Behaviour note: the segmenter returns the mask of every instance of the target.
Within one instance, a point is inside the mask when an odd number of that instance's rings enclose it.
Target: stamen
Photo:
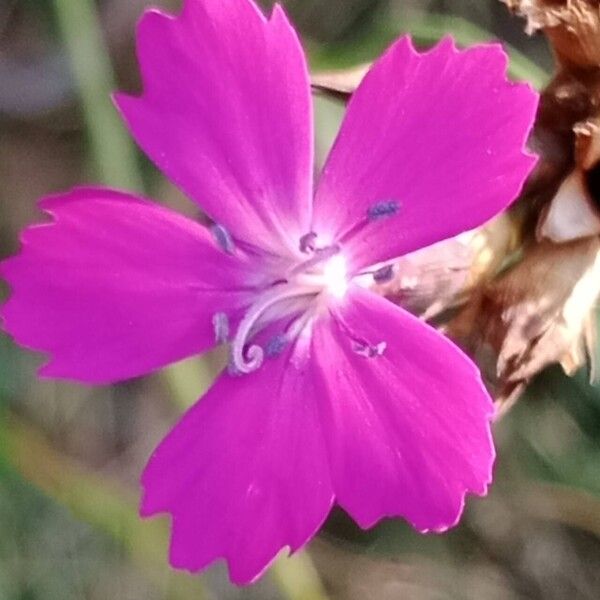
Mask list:
[[[352,350],[357,354],[365,358],[373,358],[377,357],[382,356],[385,351],[387,347],[387,343],[383,341],[375,345],[371,345],[363,342],[353,341],[352,344]]]
[[[386,283],[392,280],[394,275],[394,268],[392,264],[381,267],[373,273],[373,279],[376,283],[381,284]]]
[[[316,249],[313,256],[309,259],[298,265],[291,270],[289,274],[290,277],[307,271],[324,261],[334,256],[340,252],[340,248],[337,244],[324,248]]]
[[[267,358],[275,358],[279,356],[283,352],[289,341],[285,334],[278,334],[270,340],[266,345],[265,350],[265,354]]]
[[[230,254],[234,254],[235,246],[232,238],[229,232],[226,228],[219,224],[213,224],[210,228],[214,238],[216,242],[225,253]]]
[[[400,207],[400,202],[393,200],[379,202],[371,206],[367,211],[367,216],[370,221],[374,221],[395,216],[398,214]]]
[[[315,305],[308,309],[300,316],[293,321],[288,327],[285,335],[287,340],[296,339],[307,326],[314,317],[315,313]]]
[[[366,211],[365,218],[361,219],[342,233],[337,239],[338,243],[343,245],[360,232],[367,226],[374,222],[390,218],[396,216],[399,212],[401,208],[401,202],[394,200],[386,200],[371,205]]]
[[[223,312],[219,312],[214,314],[212,318],[213,328],[214,328],[215,340],[217,344],[222,344],[228,341],[230,331],[229,326],[229,320],[227,315]]]
[[[302,253],[307,253],[315,251],[316,247],[317,234],[313,232],[309,232],[300,238],[299,248]]]
[[[246,314],[240,323],[232,343],[231,354],[231,364],[241,373],[250,373],[260,367],[264,358],[264,351],[259,345],[251,345],[246,349],[247,341],[260,318],[269,308],[284,301],[305,296],[313,296],[321,291],[321,287],[297,285],[291,286],[286,285],[283,289],[276,288],[268,292],[255,303]]]

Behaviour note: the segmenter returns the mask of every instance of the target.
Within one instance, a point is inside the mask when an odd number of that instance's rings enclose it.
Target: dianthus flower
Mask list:
[[[170,512],[172,519],[171,564],[197,572],[219,557],[227,560],[234,583],[254,581],[281,549],[299,550],[315,534],[336,502],[364,529],[387,517],[405,517],[418,531],[442,531],[458,522],[467,492],[484,495],[491,478],[494,451],[490,431],[492,404],[474,364],[442,335],[399,307],[369,291],[370,282],[390,277],[393,259],[486,222],[513,201],[536,160],[523,149],[538,102],[530,87],[505,81],[506,58],[499,45],[483,45],[459,52],[449,37],[424,55],[415,51],[409,38],[401,38],[375,63],[350,102],[341,130],[313,193],[313,115],[307,66],[298,38],[279,5],[267,20],[250,0],[187,0],[177,18],[151,9],[139,23],[137,48],[145,88],[140,97],[117,94],[115,100],[136,141],[161,170],[201,207],[213,224],[206,227],[136,195],[100,188],[81,188],[40,201],[53,221],[25,229],[20,253],[0,266],[13,291],[2,312],[5,327],[18,343],[51,355],[40,374],[99,385],[138,376],[225,342],[230,346],[229,366],[203,398],[187,412],[154,453],[143,475],[142,515]]]

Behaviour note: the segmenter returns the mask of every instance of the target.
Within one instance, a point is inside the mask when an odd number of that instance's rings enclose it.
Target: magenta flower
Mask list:
[[[471,361],[431,327],[366,289],[373,278],[384,279],[392,272],[386,261],[480,225],[508,206],[536,161],[522,149],[536,110],[537,96],[529,87],[506,82],[506,57],[498,45],[478,46],[459,53],[449,38],[425,54],[416,53],[407,37],[397,41],[373,67],[351,101],[340,133],[313,195],[313,119],[307,66],[298,38],[279,6],[267,21],[250,0],[188,0],[180,17],[149,10],[138,25],[138,52],[145,88],[140,98],[119,94],[115,100],[136,140],[152,160],[211,217],[215,224],[208,228],[139,197],[103,188],[78,189],[40,202],[53,221],[24,231],[21,252],[0,267],[13,292],[1,311],[6,329],[21,344],[51,355],[40,374],[100,385],[138,376],[226,341],[230,343],[230,367],[157,448],[143,474],[143,516],[166,512],[173,516],[171,563],[196,572],[220,557],[227,559],[235,583],[252,582],[284,546],[297,551],[315,534],[336,502],[366,529],[384,517],[402,516],[420,531],[442,531],[458,522],[467,492],[485,495],[495,454],[490,433],[492,404]]]

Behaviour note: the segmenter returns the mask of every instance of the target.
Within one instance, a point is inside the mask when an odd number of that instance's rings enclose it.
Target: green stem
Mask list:
[[[173,403],[178,410],[185,411],[196,402],[208,389],[221,369],[213,364],[215,353],[209,355],[205,354],[202,358],[194,357],[171,365],[164,369],[162,375],[168,387]]]
[[[96,174],[103,183],[128,189],[142,191],[143,185],[138,170],[135,149],[110,99],[110,95],[116,88],[108,51],[103,37],[94,0],[54,0],[55,11],[65,46],[70,58],[73,73],[81,100],[90,145]]]
[[[318,573],[308,553],[304,551],[289,557],[284,555],[279,557],[271,567],[270,572],[272,578],[278,586],[281,593],[289,600],[329,600]]]
[[[89,473],[68,457],[56,451],[37,430],[12,415],[4,431],[7,461],[25,480],[34,485],[55,501],[71,510],[74,515],[114,539],[126,550],[131,561],[142,572],[171,600],[183,600],[190,598],[201,600],[207,597],[199,580],[171,570],[165,559],[169,534],[167,523],[163,520],[141,521],[136,509],[136,501],[132,494],[127,493],[111,480]]]

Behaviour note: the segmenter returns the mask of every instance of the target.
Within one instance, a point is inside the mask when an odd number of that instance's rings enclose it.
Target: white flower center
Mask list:
[[[336,245],[323,249],[307,249],[307,259],[298,263],[267,289],[259,293],[239,324],[232,339],[230,368],[233,372],[242,374],[252,372],[260,367],[265,357],[277,355],[307,327],[313,319],[320,314],[332,297],[341,300],[345,295],[349,285],[346,260]],[[225,341],[229,332],[229,325],[226,315],[218,313],[213,319],[217,341]],[[267,327],[274,324],[281,329],[262,346],[248,342]]]
[[[335,297],[339,299],[343,298],[348,288],[348,281],[347,266],[345,258],[340,253],[328,260],[323,269],[323,277],[326,290]]]
[[[340,302],[346,296],[351,278],[359,283],[365,275],[379,282],[387,280],[393,275],[393,267],[389,265],[360,273],[349,274],[347,261],[341,251],[342,242],[319,247],[317,233],[310,232],[299,239],[300,261],[288,268],[282,268],[281,277],[276,272],[272,282],[257,292],[254,300],[237,326],[234,336],[230,339],[230,325],[228,315],[221,313],[213,314],[213,323],[217,344],[231,341],[230,372],[234,374],[244,374],[253,372],[261,366],[265,357],[273,357],[281,354],[289,343],[293,342],[302,334],[310,332],[312,322],[324,312],[332,301]],[[393,200],[374,204],[368,211],[364,221],[358,224],[359,228],[371,222],[394,216],[398,210],[398,203]],[[352,339],[352,348],[357,354],[367,357],[381,356],[385,349],[385,343],[372,344],[364,340]],[[235,251],[234,242],[225,228],[215,223],[212,228],[215,240],[224,252],[231,254]],[[261,343],[251,343],[261,332],[265,334]]]

